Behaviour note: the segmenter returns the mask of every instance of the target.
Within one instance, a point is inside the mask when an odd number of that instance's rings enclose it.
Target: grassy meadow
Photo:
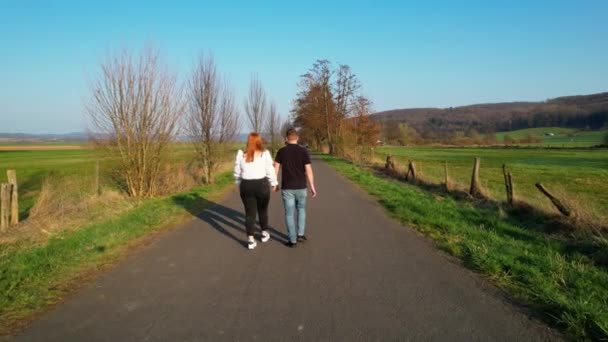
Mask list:
[[[605,135],[608,134],[608,130],[586,131],[582,131],[571,128],[549,127],[536,128],[524,129],[506,132],[500,132],[496,133],[496,138],[498,142],[503,142],[506,135],[508,135],[512,138],[517,140],[526,138],[529,134],[542,140],[538,143],[528,143],[530,144],[515,143],[518,145],[552,147],[588,147],[602,144]],[[545,133],[552,133],[553,136],[546,135]]]
[[[28,217],[30,211],[35,203],[43,183],[46,179],[64,177],[85,178],[91,180],[91,191],[93,191],[93,179],[96,161],[101,157],[92,150],[87,149],[69,150],[47,150],[45,146],[45,150],[38,149],[28,150],[0,150],[0,180],[6,181],[6,169],[15,169],[17,173],[18,184],[19,188],[19,198],[20,218],[24,219]]]
[[[87,145],[55,145],[51,143],[42,145],[12,145],[0,146],[0,181],[6,181],[6,169],[16,169],[19,189],[20,219],[26,219],[39,196],[40,192],[45,181],[57,181],[63,179],[70,179],[76,183],[79,191],[94,192],[96,163],[100,162],[100,186],[117,190],[120,186],[117,182],[114,172],[116,168],[115,163],[109,160],[107,155],[94,149]],[[171,147],[170,158],[171,163],[188,163],[194,160],[194,152],[191,146],[186,144],[176,144]]]
[[[415,161],[419,172],[425,180],[439,184],[444,183],[444,164],[447,160],[451,180],[457,188],[467,189],[470,183],[474,157],[480,157],[480,181],[490,197],[497,200],[506,199],[502,167],[504,163],[512,174],[516,199],[538,206],[550,212],[556,211],[549,200],[536,189],[534,184],[540,182],[553,192],[566,200],[577,210],[606,224],[608,220],[608,151],[604,149],[548,149],[526,148],[460,148],[438,147],[381,147],[376,150],[376,156],[384,159],[389,154],[395,156],[397,166],[406,167],[409,159]]]

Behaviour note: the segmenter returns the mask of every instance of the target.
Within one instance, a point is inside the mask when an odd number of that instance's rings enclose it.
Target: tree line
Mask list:
[[[393,110],[373,114],[372,117],[384,127],[383,136],[393,141],[400,124],[405,124],[412,134],[409,140],[421,143],[438,142],[447,142],[459,139],[463,136],[477,141],[480,134],[489,138],[496,132],[500,132],[530,128],[547,127],[564,127],[595,130],[608,127],[608,92],[594,95],[557,98],[543,102],[523,102],[484,104],[442,109],[434,108],[424,108]]]
[[[242,127],[242,119],[233,88],[226,76],[219,71],[212,55],[200,54],[184,82],[180,82],[175,72],[162,62],[159,50],[147,46],[138,55],[126,50],[109,56],[100,63],[100,73],[90,82],[90,96],[85,107],[90,123],[91,139],[97,147],[106,150],[117,162],[118,172],[128,194],[134,197],[149,197],[157,194],[161,169],[169,160],[172,144],[181,135],[186,135],[195,152],[196,160],[203,171],[201,182],[208,184],[213,182],[215,174]],[[243,105],[246,119],[253,130],[262,133],[273,153],[279,145],[282,128],[289,126],[289,122],[282,122],[273,101],[269,104],[261,82],[257,76],[253,76]]]

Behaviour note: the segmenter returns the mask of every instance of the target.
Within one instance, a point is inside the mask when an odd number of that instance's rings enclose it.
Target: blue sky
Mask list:
[[[50,1],[0,0],[0,132],[61,133],[85,130],[86,126],[83,104],[88,95],[87,81],[97,73],[99,62],[107,53],[123,48],[138,50],[150,41],[161,50],[166,62],[183,78],[200,52],[213,52],[221,71],[228,74],[242,104],[252,74],[257,73],[265,86],[268,96],[276,102],[280,113],[287,115],[297,89],[298,79],[319,57],[351,65],[363,85],[363,92],[372,99],[376,111],[412,107],[445,107],[484,102],[539,100],[560,96],[608,91],[608,1],[339,1],[257,2],[243,1]]]

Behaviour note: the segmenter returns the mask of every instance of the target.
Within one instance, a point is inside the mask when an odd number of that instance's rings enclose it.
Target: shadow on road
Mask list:
[[[241,212],[204,198],[198,194],[193,193],[174,196],[173,201],[187,210],[194,216],[203,221],[223,235],[233,240],[243,247],[247,247],[247,240],[245,228],[245,217],[244,212]],[[271,226],[267,228],[272,239],[281,242],[288,242],[288,236]],[[257,222],[257,227],[259,231],[259,222]]]

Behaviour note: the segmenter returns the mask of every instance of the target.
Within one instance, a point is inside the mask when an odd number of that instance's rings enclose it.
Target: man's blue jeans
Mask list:
[[[305,235],[306,212],[305,208],[307,195],[307,189],[287,189],[282,191],[282,196],[285,212],[285,221],[290,241],[293,243],[297,243],[297,236]],[[294,214],[297,208],[298,219],[297,222],[297,234],[294,219]]]

